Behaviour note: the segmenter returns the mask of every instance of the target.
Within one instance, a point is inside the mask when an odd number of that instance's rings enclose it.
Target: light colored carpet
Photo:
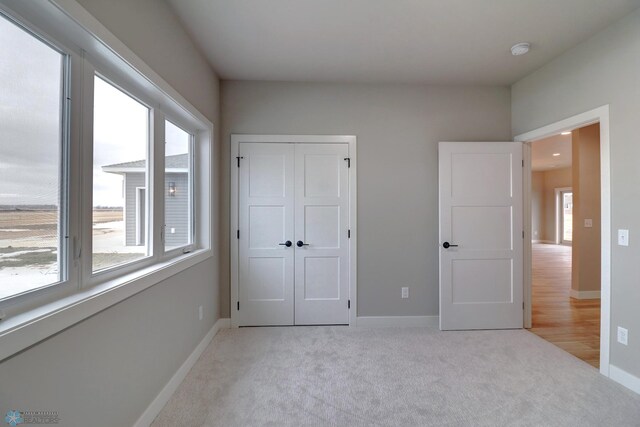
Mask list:
[[[640,426],[640,396],[602,376],[592,367],[549,343],[524,330],[504,331],[442,332],[427,328],[404,328],[370,329],[342,327],[284,327],[280,328],[248,328],[224,330],[218,334],[155,421],[154,426],[429,426]]]

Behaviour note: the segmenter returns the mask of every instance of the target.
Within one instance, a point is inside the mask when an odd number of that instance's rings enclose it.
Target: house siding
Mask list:
[[[126,232],[125,243],[126,246],[136,246],[136,216],[137,212],[136,205],[136,188],[141,187],[146,187],[145,173],[127,173],[125,181],[125,228]],[[144,241],[146,244],[146,234]]]
[[[165,233],[165,246],[170,247],[183,246],[189,243],[190,228],[189,225],[189,195],[188,186],[189,184],[188,175],[184,173],[167,173],[165,179],[165,222],[166,226]],[[169,182],[174,182],[176,185],[176,191],[174,196],[169,196]]]
[[[189,204],[188,175],[183,173],[168,173],[165,177],[165,222],[166,226],[165,235],[165,246],[170,247],[182,246],[189,243]],[[126,205],[125,214],[126,246],[136,246],[136,188],[146,186],[144,173],[127,173],[125,183],[126,190],[125,195],[125,201]],[[176,185],[176,191],[174,196],[169,196],[169,183],[173,181]]]

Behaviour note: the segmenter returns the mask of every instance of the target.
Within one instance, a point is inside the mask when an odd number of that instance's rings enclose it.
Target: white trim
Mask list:
[[[610,158],[609,117],[609,104],[597,108],[517,136],[514,140],[525,142],[537,140],[568,130],[600,122],[600,155],[601,177],[601,309],[600,352],[600,373],[609,377],[610,343],[611,300],[611,181]],[[531,221],[525,221],[525,233],[530,242],[531,232]],[[530,272],[531,264],[531,257],[525,257],[525,273]],[[529,278],[525,277],[525,294],[531,291],[530,273]],[[525,205],[525,218],[531,218],[531,209]],[[531,197],[531,188],[525,188],[525,200]],[[530,164],[525,164],[525,173],[530,175],[531,169]]]
[[[576,299],[584,300],[585,299],[600,299],[601,297],[601,291],[579,291],[572,289],[570,291],[570,297]]]
[[[154,420],[178,388],[188,373],[211,342],[217,333],[222,329],[229,328],[230,323],[230,319],[226,318],[222,318],[217,320],[213,326],[163,388],[134,424],[134,427],[149,427]]]
[[[253,143],[297,143],[332,144],[339,143],[348,144],[350,161],[349,176],[349,218],[351,234],[349,241],[350,266],[349,271],[349,298],[351,302],[351,307],[349,313],[349,326],[355,326],[357,315],[357,162],[356,149],[357,137],[352,135],[280,135],[246,134],[232,134],[230,141],[231,145],[230,156],[231,190],[230,219],[231,292],[230,308],[231,312],[231,327],[238,327],[239,323],[236,306],[238,299],[238,271],[239,266],[238,259],[239,248],[238,241],[235,237],[236,232],[239,228],[238,219],[238,197],[239,175],[236,158],[239,154],[239,146],[240,142]]]
[[[359,327],[427,327],[435,329],[439,329],[439,316],[362,316],[357,317],[356,324]]]
[[[524,306],[523,315],[523,324],[524,328],[532,328],[532,265],[531,261],[533,248],[532,233],[532,185],[532,151],[530,142],[524,141],[522,145],[523,151],[523,174],[522,178],[523,198],[523,227],[524,231],[523,248],[523,302]]]
[[[640,378],[621,369],[614,365],[610,365],[609,368],[610,378],[638,394],[640,394]]]

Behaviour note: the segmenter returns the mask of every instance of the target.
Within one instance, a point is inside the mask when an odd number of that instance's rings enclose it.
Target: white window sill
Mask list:
[[[50,303],[0,321],[0,361],[5,359],[57,333],[164,280],[214,256],[211,249],[198,251],[158,264],[134,272],[78,292]]]

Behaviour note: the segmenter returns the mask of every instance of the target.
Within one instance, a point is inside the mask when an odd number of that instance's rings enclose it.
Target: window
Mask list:
[[[149,148],[149,109],[142,104],[99,77],[95,76],[94,81],[94,119],[92,242],[92,271],[101,270],[142,258],[150,254],[148,242],[150,213],[149,200],[148,152]]]
[[[60,282],[64,280],[65,241],[64,237],[66,230],[63,179],[65,121],[63,102],[66,56],[7,19],[0,15],[0,58],[5,58],[0,64],[0,300]]]
[[[193,211],[192,206],[192,147],[192,136],[185,131],[169,121],[165,121],[165,172],[164,176],[165,192],[165,251],[167,251],[192,244]]]
[[[0,360],[36,342],[44,333],[55,334],[61,325],[77,322],[212,256],[211,203],[212,199],[211,162],[213,125],[150,68],[97,21],[87,18],[84,8],[62,7],[55,2],[0,2],[0,216]],[[81,306],[81,310],[60,310],[62,306]],[[20,339],[10,339],[15,332]]]

